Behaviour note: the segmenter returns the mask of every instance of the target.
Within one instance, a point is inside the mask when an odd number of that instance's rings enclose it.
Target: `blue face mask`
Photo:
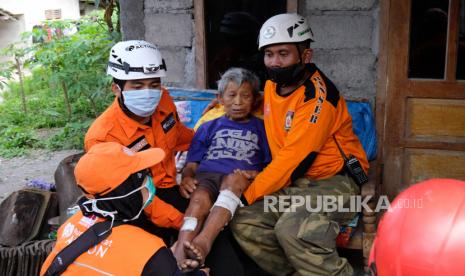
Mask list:
[[[141,90],[130,90],[122,92],[124,104],[131,112],[138,116],[143,117],[147,117],[151,116],[154,112],[159,103],[161,96],[161,90],[157,89],[145,89]]]
[[[147,176],[148,179],[147,180],[145,186],[149,192],[149,195],[147,200],[144,204],[142,209],[145,209],[152,201],[156,193],[156,189],[153,183],[152,177],[151,176]]]

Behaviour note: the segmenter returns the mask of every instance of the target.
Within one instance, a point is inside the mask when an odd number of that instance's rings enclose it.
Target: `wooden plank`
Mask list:
[[[449,82],[438,80],[408,80],[408,88],[407,92],[404,88],[404,96],[415,97],[423,95],[428,95],[429,97],[440,98],[450,98],[465,99],[465,82]],[[446,90],[446,94],[444,94]]]
[[[374,240],[376,236],[376,233],[363,233],[363,254],[364,260],[368,260],[373,243]],[[368,265],[367,263],[364,265]]]
[[[460,142],[465,143],[465,100],[441,99],[427,99],[409,98],[407,101],[407,129],[406,133],[408,138],[415,138],[425,140],[435,140],[451,142]]]
[[[201,89],[207,88],[207,82],[206,78],[207,72],[206,62],[207,58],[206,48],[205,31],[205,9],[204,0],[195,0],[194,3],[194,19],[195,31],[195,53],[196,75],[196,88]]]
[[[388,55],[387,68],[387,90],[385,102],[385,115],[383,123],[384,132],[383,141],[383,157],[382,162],[384,169],[380,190],[382,194],[387,194],[391,199],[398,193],[398,187],[402,185],[402,174],[403,148],[398,148],[398,144],[403,136],[404,130],[404,126],[405,103],[403,94],[408,90],[408,74],[407,76],[408,47],[410,24],[410,1],[396,0],[389,0],[389,13],[387,51]]]
[[[406,172],[404,180],[404,188],[412,184],[432,178],[451,178],[465,180],[465,151],[435,150],[411,149],[406,149],[406,159],[405,166]]]
[[[288,14],[289,13],[297,13],[298,11],[298,0],[287,0],[286,6]]]
[[[457,58],[458,54],[458,44],[459,22],[459,14],[460,4],[459,0],[450,0],[449,13],[448,27],[447,46],[446,73],[446,81],[455,81],[456,79]]]
[[[411,138],[412,139],[404,139],[403,142],[399,143],[397,146],[408,148],[434,149],[446,149],[458,151],[465,151],[465,145],[463,142],[463,140],[454,138],[454,142],[456,143],[452,143],[448,141],[420,141],[419,139],[415,139]]]
[[[379,48],[377,72],[378,79],[376,87],[376,100],[375,115],[378,143],[377,156],[377,160],[383,160],[384,133],[385,115],[385,109],[388,87],[387,75],[389,58],[388,60],[389,24],[390,2],[389,0],[380,1],[379,20]],[[380,164],[383,162],[379,161],[376,164]],[[380,175],[376,175],[377,179]]]
[[[390,74],[394,77],[397,82],[402,81],[406,81],[408,78],[408,50],[408,46],[410,31],[411,3],[411,1],[402,1],[396,0],[391,2],[391,9],[396,12],[391,12],[391,16],[389,29],[391,33],[389,34],[390,42],[389,46],[393,59],[389,61]],[[399,91],[395,92],[400,94],[403,92]]]
[[[398,100],[403,98],[403,93],[408,90],[406,81],[408,80],[407,75],[408,47],[403,47],[408,40],[409,34],[410,21],[405,19],[410,17],[410,1],[400,1],[392,0],[390,9],[395,12],[390,12],[389,27],[388,53],[389,57],[387,73],[389,77],[388,88],[389,97],[386,98],[386,123],[385,128],[389,130],[389,133],[385,133],[385,145],[387,146],[398,141],[403,134],[403,128],[398,127],[404,125],[404,114],[405,102]]]
[[[401,191],[403,176],[403,169],[404,152],[403,148],[391,145],[385,149],[384,162],[383,182],[380,188],[380,195],[387,195],[391,201],[397,195]]]

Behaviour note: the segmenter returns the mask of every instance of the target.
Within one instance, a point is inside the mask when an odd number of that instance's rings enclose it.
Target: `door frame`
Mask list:
[[[378,78],[376,98],[376,125],[378,136],[377,176],[378,190],[381,194],[392,194],[393,187],[386,187],[383,180],[386,167],[400,160],[395,159],[402,157],[403,153],[402,149],[410,148],[434,149],[448,144],[451,150],[465,151],[465,146],[461,144],[451,144],[434,141],[418,141],[402,132],[406,127],[406,113],[407,104],[400,104],[400,110],[392,108],[400,98],[395,96],[414,96],[425,90],[433,98],[441,98],[443,91],[447,89],[447,98],[454,99],[464,99],[465,81],[455,79],[457,63],[458,22],[458,15],[460,2],[456,0],[449,0],[449,18],[457,20],[449,20],[448,25],[445,72],[445,77],[442,81],[425,79],[409,79],[407,72],[409,50],[402,46],[409,39],[410,23],[406,24],[403,19],[406,15],[410,19],[411,0],[381,0],[379,18],[379,43],[378,68],[377,72]],[[388,176],[395,179],[399,187],[406,177],[399,170]],[[403,138],[395,140],[396,137]],[[392,3],[396,4],[394,8]]]
[[[204,0],[195,0],[194,3],[194,16],[195,54],[196,76],[196,88],[201,89],[207,89],[207,58],[206,47],[205,24],[205,4]],[[292,12],[296,13],[298,10],[298,0],[287,0],[287,12]]]
[[[390,8],[391,0],[380,0],[379,19],[379,51],[378,55],[377,78],[375,104],[375,118],[378,144],[376,162],[376,167],[370,169],[375,169],[375,183],[377,183],[376,188],[378,196],[383,189],[384,155],[384,133],[386,120],[385,119],[385,106],[388,88],[388,50],[389,34]]]

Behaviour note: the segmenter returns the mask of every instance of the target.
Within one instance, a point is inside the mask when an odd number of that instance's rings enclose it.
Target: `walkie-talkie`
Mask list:
[[[348,173],[358,186],[360,186],[368,182],[368,177],[362,167],[359,161],[356,157],[352,155],[346,156],[336,139],[334,135],[333,136],[333,137],[340,152],[344,160],[344,167],[346,172]]]

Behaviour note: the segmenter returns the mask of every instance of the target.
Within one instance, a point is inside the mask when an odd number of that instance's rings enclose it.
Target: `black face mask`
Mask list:
[[[97,201],[97,207],[102,210],[112,212],[110,211],[115,211],[119,212],[115,216],[115,220],[131,219],[139,212],[144,204],[142,194],[141,192],[136,192],[126,197],[103,201]],[[140,188],[148,172],[147,170],[143,170],[133,174],[115,189],[102,197],[96,196],[96,198],[116,197],[125,195],[136,189]],[[99,213],[88,213],[82,205],[88,200],[83,196],[78,203],[83,214],[87,216],[93,214],[97,216],[102,217]]]
[[[304,65],[300,63],[296,63],[296,64],[287,67],[281,68],[273,68],[267,67],[267,70],[269,78],[279,86],[281,87],[290,85],[299,81],[300,81],[303,76],[305,72],[305,67]]]

